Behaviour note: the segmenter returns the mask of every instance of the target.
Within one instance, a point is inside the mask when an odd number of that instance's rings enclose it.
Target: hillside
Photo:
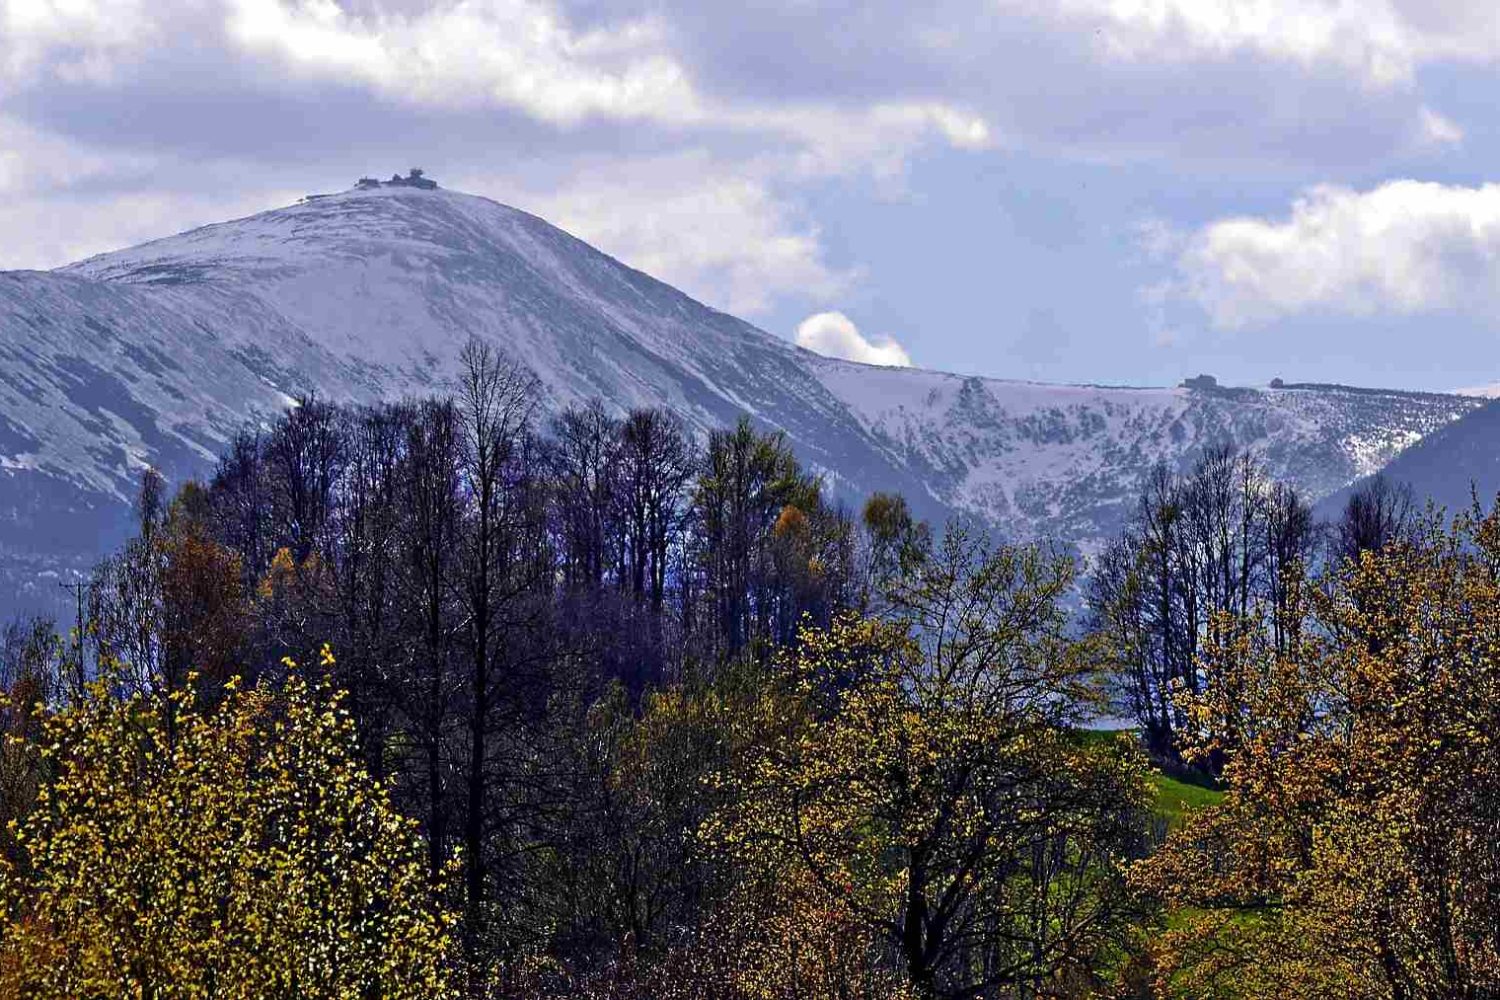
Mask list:
[[[1500,403],[1490,403],[1437,430],[1395,457],[1380,471],[1391,481],[1408,485],[1418,505],[1430,501],[1450,513],[1468,509],[1475,495],[1487,508],[1500,496]],[[1325,499],[1320,507],[1329,515],[1338,513],[1352,486]]]

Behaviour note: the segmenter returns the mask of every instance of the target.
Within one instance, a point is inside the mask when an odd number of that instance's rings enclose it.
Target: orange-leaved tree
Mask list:
[[[1340,564],[1323,579],[1301,585],[1279,631],[1294,641],[1277,643],[1263,623],[1242,623],[1207,652],[1210,682],[1199,695],[1182,700],[1190,721],[1186,749],[1193,758],[1217,753],[1224,760],[1225,800],[1197,815],[1139,870],[1140,881],[1177,909],[1159,949],[1159,982],[1165,995],[1201,997],[1341,996],[1420,1000],[1500,996],[1500,515],[1475,509],[1449,530],[1433,519],[1405,538]]]

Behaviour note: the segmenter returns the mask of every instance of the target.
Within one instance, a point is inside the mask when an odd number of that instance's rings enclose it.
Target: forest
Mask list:
[[[1484,505],[1443,513],[1379,478],[1359,487],[1332,524],[1246,454],[1210,448],[1184,470],[1152,469],[1118,539],[1089,561],[1049,544],[1008,542],[970,524],[921,524],[901,497],[880,493],[847,510],[776,434],[743,421],[697,441],[666,411],[614,415],[600,402],[548,416],[527,370],[474,343],[449,396],[354,408],[311,397],[235,439],[205,483],[142,476],[134,536],[78,589],[76,620],[14,619],[0,636],[0,997],[886,1000],[1335,997],[1422,1000],[1500,998],[1500,515]]]

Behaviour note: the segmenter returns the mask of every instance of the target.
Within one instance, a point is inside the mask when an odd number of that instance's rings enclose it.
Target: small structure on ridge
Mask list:
[[[362,177],[356,183],[355,188],[363,190],[374,189],[384,187],[407,187],[425,190],[435,190],[438,186],[436,182],[424,176],[424,171],[420,168],[412,167],[405,178],[398,174],[393,174],[390,180],[383,182],[373,177]]]

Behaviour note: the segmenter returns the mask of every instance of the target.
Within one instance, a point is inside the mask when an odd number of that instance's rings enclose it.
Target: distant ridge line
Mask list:
[[[1366,387],[1326,382],[1286,382],[1281,385],[1271,387],[1269,391],[1279,391],[1291,389],[1305,389],[1325,391],[1337,391],[1356,394],[1388,396],[1393,395],[1432,399],[1445,399],[1463,395],[1459,393],[1391,388]]]

